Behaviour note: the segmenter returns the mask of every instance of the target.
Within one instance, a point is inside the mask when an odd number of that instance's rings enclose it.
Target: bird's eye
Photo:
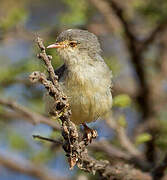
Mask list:
[[[75,41],[73,41],[68,44],[72,47],[75,47],[77,44],[77,42]]]

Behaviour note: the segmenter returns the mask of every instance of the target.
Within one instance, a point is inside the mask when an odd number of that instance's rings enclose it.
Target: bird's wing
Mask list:
[[[66,65],[64,64],[55,70],[55,73],[58,77],[58,79],[59,81],[62,76],[63,78],[64,73],[67,69]]]

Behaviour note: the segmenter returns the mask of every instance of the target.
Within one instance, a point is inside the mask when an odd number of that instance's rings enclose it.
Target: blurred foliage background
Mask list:
[[[44,39],[45,45],[55,42],[56,37],[61,31],[71,28],[77,28],[86,29],[96,34],[100,40],[103,51],[103,56],[106,62],[113,72],[113,94],[114,98],[113,107],[113,118],[119,121],[120,125],[126,128],[128,136],[132,140],[136,147],[145,153],[148,161],[154,164],[162,160],[165,155],[167,146],[167,58],[167,30],[164,28],[167,23],[167,0],[119,0],[117,1],[123,10],[122,15],[129,23],[132,30],[137,41],[131,40],[137,46],[145,48],[142,52],[135,54],[141,67],[138,72],[138,66],[133,58],[134,49],[127,46],[132,42],[128,38],[125,24],[121,22],[115,11],[111,12],[111,27],[105,15],[108,9],[103,8],[101,11],[99,7],[101,0],[97,5],[98,0],[49,0],[45,1],[39,0],[0,0],[0,98],[13,100],[26,107],[31,111],[45,115],[43,99],[44,88],[40,85],[34,85],[29,82],[28,77],[31,72],[38,70],[46,72],[44,65],[35,57],[38,51],[35,41],[37,34]],[[51,128],[44,124],[34,125],[25,120],[21,115],[10,108],[1,103],[0,108],[0,156],[11,157],[22,163],[26,161],[43,166],[51,170],[58,176],[63,178],[82,179],[98,179],[98,176],[94,176],[82,172],[76,168],[72,171],[69,170],[64,153],[59,146],[57,148],[53,148],[50,143],[42,143],[33,139],[32,134],[39,134],[43,136],[61,137],[60,132],[53,132]],[[106,140],[118,147],[120,147],[117,137],[112,129],[108,127],[105,121],[99,120],[89,125],[97,130],[99,135],[98,140]],[[2,165],[0,159],[0,180],[37,180],[37,177],[25,174],[16,170],[14,171]],[[48,50],[48,53],[53,56],[53,63],[55,68],[63,63],[56,52]],[[103,152],[97,152],[93,154],[97,158],[107,159]],[[153,36],[148,46],[144,40],[150,37],[151,34]]]

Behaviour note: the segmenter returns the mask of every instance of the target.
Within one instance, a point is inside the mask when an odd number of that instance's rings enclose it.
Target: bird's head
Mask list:
[[[99,42],[97,38],[94,34],[89,32],[85,30],[74,29],[70,29],[61,33],[57,38],[56,43],[50,45],[46,48],[56,48],[58,52],[63,58],[66,64],[67,63],[71,63],[79,61],[79,58],[82,62],[84,58],[81,57],[86,57],[88,56],[93,58],[101,53],[101,50]]]

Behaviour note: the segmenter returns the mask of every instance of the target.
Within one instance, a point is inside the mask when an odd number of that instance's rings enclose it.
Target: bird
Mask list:
[[[96,133],[85,124],[95,121],[99,118],[105,118],[110,115],[112,104],[112,73],[102,57],[102,52],[99,41],[96,35],[86,30],[76,29],[69,29],[60,33],[57,38],[55,42],[46,48],[55,48],[60,56],[64,62],[62,66],[55,70],[55,73],[58,77],[59,83],[62,90],[67,96],[70,107],[72,113],[71,120],[74,124],[78,125],[82,124],[89,137],[90,137],[90,133],[94,137]],[[54,101],[52,97],[47,97],[46,111],[50,113],[53,107],[53,103]]]

